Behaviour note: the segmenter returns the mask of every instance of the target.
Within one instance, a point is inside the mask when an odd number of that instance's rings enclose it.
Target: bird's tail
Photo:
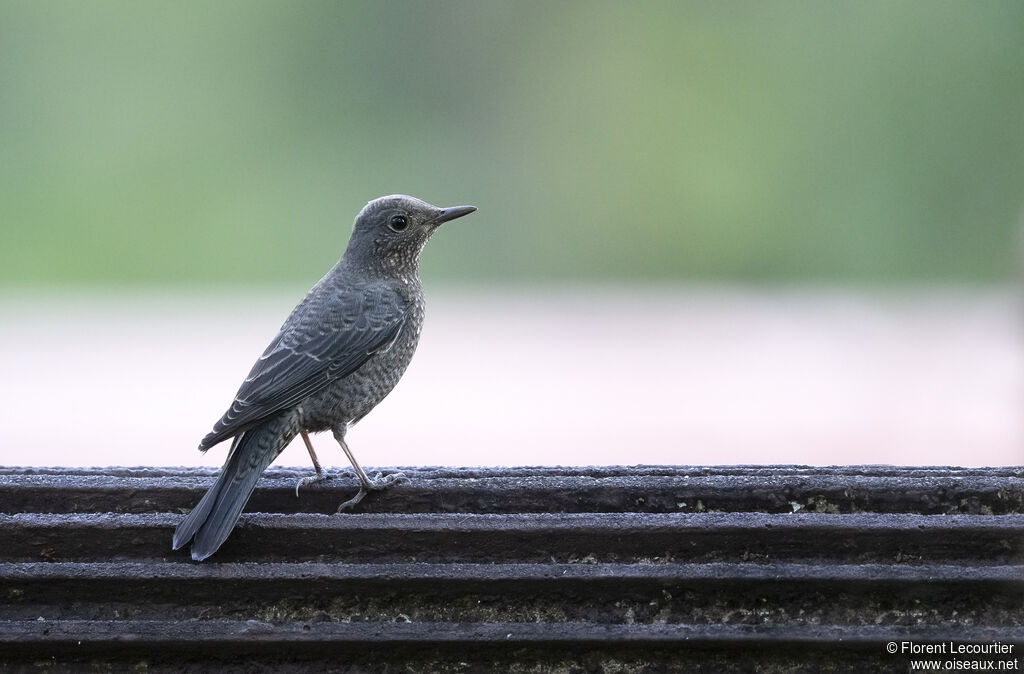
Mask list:
[[[172,549],[176,550],[193,540],[191,555],[194,560],[201,561],[216,552],[234,528],[262,473],[287,445],[294,434],[284,433],[280,418],[236,436],[223,468],[214,485],[208,490],[199,503],[177,527],[173,537]]]

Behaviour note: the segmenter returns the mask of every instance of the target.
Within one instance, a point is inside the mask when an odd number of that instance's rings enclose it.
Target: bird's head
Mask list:
[[[476,211],[474,206],[458,206],[439,208],[414,197],[403,195],[391,195],[378,198],[368,203],[356,216],[352,235],[344,257],[350,261],[375,266],[391,271],[415,271],[419,254],[432,233],[443,223]]]

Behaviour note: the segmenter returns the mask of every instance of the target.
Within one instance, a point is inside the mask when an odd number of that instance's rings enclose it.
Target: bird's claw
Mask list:
[[[295,490],[296,497],[298,497],[300,488],[309,485],[329,479],[330,476],[325,472],[318,472],[300,479],[296,481]]]
[[[398,472],[391,473],[385,476],[383,473],[379,472],[370,480],[370,490],[382,490],[402,480],[407,479],[403,472]]]
[[[369,492],[364,487],[360,486],[358,493],[352,498],[339,505],[336,512],[339,513],[354,507],[362,501]]]
[[[355,496],[339,505],[337,512],[339,513],[352,508],[357,505],[368,495],[370,491],[378,491],[383,490],[396,483],[402,480],[407,479],[404,473],[398,472],[392,473],[385,476],[383,473],[378,472],[373,478],[369,478],[366,485],[361,484],[359,491]]]

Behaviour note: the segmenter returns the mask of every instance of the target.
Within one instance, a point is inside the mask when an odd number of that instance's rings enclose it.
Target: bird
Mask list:
[[[439,225],[475,212],[476,208],[468,205],[439,208],[412,196],[397,194],[371,200],[356,216],[349,242],[340,260],[318,281],[292,311],[239,388],[230,407],[198,445],[202,453],[226,439],[234,438],[218,479],[175,530],[172,545],[174,551],[191,542],[191,558],[199,562],[214,554],[232,532],[261,475],[297,434],[301,436],[312,459],[315,473],[298,481],[295,489],[326,478],[308,434],[330,430],[352,465],[361,486],[357,495],[339,506],[338,513],[356,505],[371,491],[384,489],[404,477],[399,473],[368,478],[345,442],[346,431],[365,416],[390,393],[401,378],[416,350],[424,318],[425,302],[418,270],[419,254]]]

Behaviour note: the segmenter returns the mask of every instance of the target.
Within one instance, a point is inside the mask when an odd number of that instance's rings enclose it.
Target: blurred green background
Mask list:
[[[0,7],[0,281],[3,285],[281,283],[316,280],[342,252],[355,212],[373,196],[404,191],[441,205],[472,202],[481,212],[437,236],[423,259],[425,276],[467,282],[664,279],[854,281],[994,281],[1011,278],[1024,193],[1024,2],[485,2],[1,2]]]

